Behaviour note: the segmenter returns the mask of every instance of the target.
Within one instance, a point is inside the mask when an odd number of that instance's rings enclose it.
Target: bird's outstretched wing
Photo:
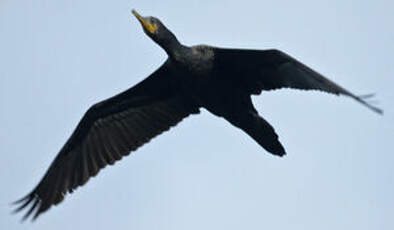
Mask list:
[[[67,193],[86,183],[90,177],[94,176],[107,165],[111,165],[115,162],[149,141],[154,137],[174,126],[184,118],[193,113],[199,113],[199,108],[180,95],[172,81],[168,67],[166,63],[150,76],[132,88],[120,94],[96,104],[87,111],[71,136],[53,162],[40,182],[32,192],[17,202],[20,206],[15,211],[19,211],[25,208],[29,208],[23,219],[33,214],[33,220],[54,205],[59,204],[64,198]]]
[[[222,48],[213,48],[215,56],[215,69],[226,78],[230,77],[231,79],[239,84],[252,94],[260,94],[262,90],[270,90],[284,88],[291,88],[307,90],[319,90],[338,95],[345,95],[353,98],[377,113],[382,114],[382,110],[365,101],[363,96],[357,96],[303,64],[294,58],[283,52],[275,49],[269,50],[226,49]]]

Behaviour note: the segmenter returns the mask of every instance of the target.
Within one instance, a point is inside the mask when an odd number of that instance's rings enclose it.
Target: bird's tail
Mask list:
[[[228,121],[245,132],[251,137],[262,147],[269,152],[274,155],[280,156],[284,156],[286,153],[284,148],[278,139],[278,135],[276,133],[274,129],[266,120],[261,117],[256,113],[249,112],[241,116],[239,116],[228,118],[226,118]]]

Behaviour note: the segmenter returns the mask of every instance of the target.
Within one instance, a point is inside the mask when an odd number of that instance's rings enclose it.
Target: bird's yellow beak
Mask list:
[[[151,33],[153,33],[157,30],[157,26],[156,24],[152,24],[148,22],[139,14],[138,14],[133,8],[132,13],[139,21],[145,30],[146,30]]]

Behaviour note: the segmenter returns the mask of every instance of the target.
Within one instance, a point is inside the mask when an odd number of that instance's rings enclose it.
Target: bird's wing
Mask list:
[[[262,90],[270,90],[284,88],[291,88],[307,90],[319,90],[338,95],[345,95],[351,97],[379,114],[383,113],[383,111],[365,101],[363,96],[357,96],[303,64],[294,58],[283,52],[275,49],[269,50],[259,50],[233,49],[213,48],[215,56],[215,69],[226,77],[230,77],[246,89],[250,94],[260,94]]]
[[[96,104],[87,111],[71,136],[53,162],[40,182],[32,192],[17,202],[21,205],[15,211],[30,207],[24,218],[34,214],[34,219],[54,205],[56,205],[62,201],[67,193],[86,183],[90,177],[94,176],[107,165],[111,165],[115,162],[149,141],[154,137],[174,126],[184,118],[193,113],[199,113],[199,108],[185,98],[181,96],[172,82],[168,68],[165,64],[150,76],[132,88],[120,94]]]

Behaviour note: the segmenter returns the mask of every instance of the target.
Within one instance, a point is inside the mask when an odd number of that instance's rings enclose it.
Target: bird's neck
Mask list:
[[[165,50],[169,57],[175,57],[185,49],[185,46],[182,45],[175,36],[171,33],[161,43],[160,41],[160,46]]]
[[[177,61],[182,58],[185,53],[187,52],[188,48],[188,47],[183,45],[180,43],[179,43],[175,46],[176,45],[172,46],[170,49],[165,49],[166,52],[169,57],[174,60]]]

